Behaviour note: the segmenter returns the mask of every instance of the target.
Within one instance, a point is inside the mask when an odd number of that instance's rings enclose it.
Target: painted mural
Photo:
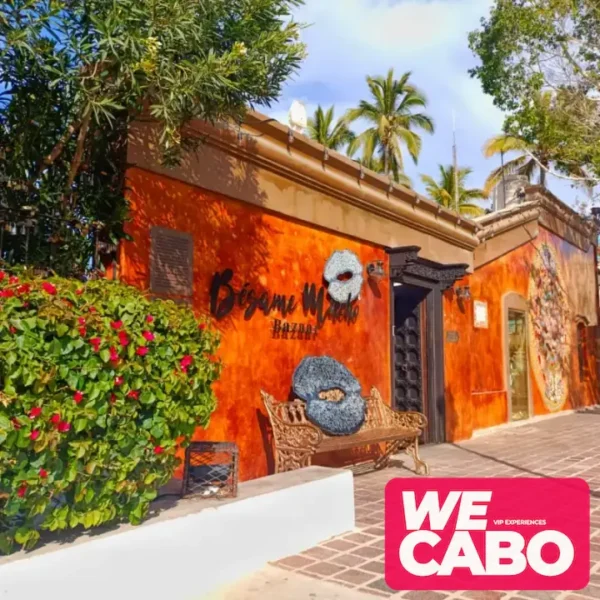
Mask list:
[[[196,311],[210,316],[222,335],[219,355],[224,365],[221,380],[214,386],[219,404],[206,431],[197,430],[196,440],[234,441],[239,445],[241,481],[273,473],[271,434],[260,393],[261,389],[282,401],[293,397],[292,382],[294,371],[305,357],[328,356],[344,365],[365,390],[377,386],[386,402],[390,399],[389,282],[366,277],[368,264],[381,263],[387,273],[388,263],[384,249],[275,215],[261,208],[261,192],[257,191],[256,205],[240,202],[215,193],[137,168],[127,171],[132,217],[127,229],[134,241],[124,244],[120,261],[122,279],[145,289],[150,285],[151,227],[159,226],[189,234],[193,240],[193,296],[181,300],[191,303]],[[354,454],[318,457],[323,464],[341,464],[354,459]],[[340,302],[332,301],[330,291],[332,283]]]
[[[569,375],[571,367],[572,345],[572,324],[574,320],[570,310],[559,260],[554,249],[547,242],[535,247],[532,263],[528,294],[529,306],[529,344],[531,365],[538,386],[543,393],[544,403],[551,412],[563,409],[567,399],[569,390]]]
[[[527,311],[528,381],[529,398],[532,411],[529,416],[542,415],[559,410],[573,409],[600,403],[599,387],[593,353],[587,359],[591,366],[584,379],[580,375],[576,330],[576,320],[582,316],[593,323],[596,310],[594,247],[584,251],[540,226],[538,236],[477,269],[457,285],[469,285],[472,301],[464,302],[451,291],[446,292],[444,300],[444,327],[446,331],[456,330],[458,336],[446,336],[445,351],[446,412],[447,436],[449,440],[469,439],[474,431],[506,423],[510,418],[505,334],[507,314],[503,299],[510,295],[521,297]],[[475,301],[486,302],[488,307],[488,328],[474,328],[473,306]]]

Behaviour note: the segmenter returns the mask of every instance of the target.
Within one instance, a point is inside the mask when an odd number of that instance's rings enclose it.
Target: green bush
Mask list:
[[[79,527],[89,528],[124,518],[137,525],[143,519],[160,486],[169,481],[179,463],[176,449],[187,444],[197,426],[206,426],[217,403],[210,385],[219,377],[220,363],[214,356],[219,337],[202,322],[197,321],[190,309],[171,301],[149,300],[140,290],[115,282],[100,280],[83,284],[73,280],[21,278],[0,271],[0,550],[9,553],[15,541],[29,549],[38,541],[41,530],[58,530]]]

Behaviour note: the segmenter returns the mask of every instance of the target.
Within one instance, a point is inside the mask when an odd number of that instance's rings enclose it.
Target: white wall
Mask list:
[[[244,576],[272,561],[303,551],[325,540],[354,528],[353,476],[349,471],[315,467],[241,483],[237,500],[204,507],[199,500],[192,502],[197,511],[174,518],[158,518],[135,528],[129,527],[73,544],[58,546],[50,551],[39,550],[29,555],[19,555],[18,559],[0,561],[0,600],[26,600],[37,598],[49,600],[119,600],[127,598],[145,600],[197,600],[214,588]]]

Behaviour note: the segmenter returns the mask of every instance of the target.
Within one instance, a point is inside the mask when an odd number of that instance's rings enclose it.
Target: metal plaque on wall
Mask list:
[[[150,291],[155,294],[179,296],[191,296],[193,292],[193,239],[191,234],[156,226],[151,228],[150,267]]]
[[[457,331],[447,331],[446,334],[446,341],[449,343],[457,343],[459,340],[459,332]]]

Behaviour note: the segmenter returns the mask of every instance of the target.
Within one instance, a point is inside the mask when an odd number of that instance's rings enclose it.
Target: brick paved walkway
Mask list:
[[[502,592],[427,592],[421,591],[395,592],[387,587],[384,578],[384,489],[388,480],[397,476],[415,476],[399,464],[383,471],[355,477],[356,531],[328,541],[299,555],[286,558],[273,564],[280,568],[348,588],[376,597],[401,598],[412,600],[498,600],[502,599],[567,600],[600,599],[600,409],[588,412],[561,416],[509,429],[455,445],[449,444],[422,448],[422,456],[429,463],[432,477],[488,477],[577,476],[587,480],[592,490],[591,508],[592,512],[591,583],[585,590],[575,592],[528,592],[524,591]],[[413,468],[408,458],[405,465]]]

